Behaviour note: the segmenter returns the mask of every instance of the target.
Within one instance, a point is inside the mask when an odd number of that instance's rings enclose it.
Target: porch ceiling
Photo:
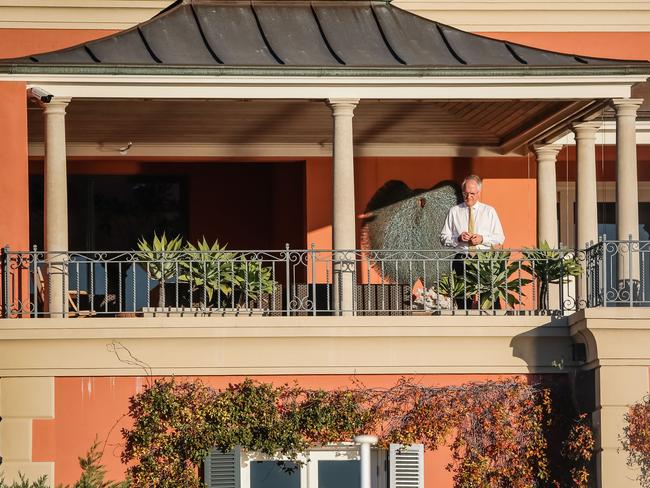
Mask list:
[[[105,100],[75,99],[68,107],[66,122],[66,138],[69,143],[100,144],[110,142],[122,142],[165,144],[331,144],[332,124],[331,111],[323,101],[254,100],[246,101],[220,100]],[[355,143],[361,145],[381,144],[418,145],[422,144],[496,148],[497,152],[507,153],[537,138],[568,116],[576,114],[593,102],[515,100],[497,101],[464,101],[362,100],[355,111],[354,124]],[[43,142],[43,111],[35,108],[29,111],[29,143]]]

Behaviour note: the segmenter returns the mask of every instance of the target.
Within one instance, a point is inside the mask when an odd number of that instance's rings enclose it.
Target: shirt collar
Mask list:
[[[473,208],[476,210],[480,209],[483,204],[481,203],[483,202],[478,201],[474,206]],[[461,207],[465,208],[469,208],[467,204],[464,202],[462,202],[461,205]]]

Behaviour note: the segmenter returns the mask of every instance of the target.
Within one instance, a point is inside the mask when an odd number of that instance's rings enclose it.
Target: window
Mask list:
[[[360,484],[360,463],[358,446],[350,444],[333,446],[310,450],[302,460],[304,464],[300,465],[255,454],[249,454],[237,449],[233,452],[222,453],[214,449],[205,461],[204,480],[209,488],[357,488]],[[408,486],[414,488],[423,488],[423,445],[405,446],[391,445],[389,450],[375,448],[371,450],[371,458],[372,488],[395,488],[399,486]],[[409,485],[403,485],[406,479]]]

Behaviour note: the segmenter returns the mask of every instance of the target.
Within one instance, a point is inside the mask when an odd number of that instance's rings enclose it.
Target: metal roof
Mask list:
[[[48,67],[71,68],[87,73],[95,72],[92,68],[139,67],[147,72],[175,67],[211,68],[216,67],[243,68],[262,68],[281,73],[302,68],[343,69],[387,69],[394,71],[419,69],[464,70],[478,68],[511,71],[521,68],[574,68],[588,71],[592,68],[616,68],[649,65],[647,61],[625,61],[594,58],[553,52],[480,36],[423,18],[385,2],[345,0],[257,0],[253,1],[221,0],[179,0],[151,19],[132,28],[104,38],[61,50],[0,62],[6,72],[29,72],[31,67],[40,71]]]

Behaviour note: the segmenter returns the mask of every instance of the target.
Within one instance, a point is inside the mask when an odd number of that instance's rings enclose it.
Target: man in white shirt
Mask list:
[[[465,261],[472,250],[477,249],[489,249],[490,247],[503,244],[505,238],[501,224],[495,209],[490,206],[480,202],[481,189],[482,183],[480,177],[473,175],[469,175],[464,180],[461,187],[464,202],[451,208],[448,214],[439,239],[443,245],[456,248],[459,252],[455,256],[452,262],[452,269],[458,276],[463,277],[467,271]],[[471,299],[465,296],[456,298],[456,307],[461,310],[470,306]],[[494,308],[500,308],[500,304],[496,303]]]
[[[451,208],[448,214],[439,239],[443,245],[456,248],[460,251],[466,252],[475,249],[484,249],[503,244],[505,238],[501,224],[495,209],[490,206],[480,202],[482,182],[479,176],[470,175],[464,179],[461,188],[464,202]]]

